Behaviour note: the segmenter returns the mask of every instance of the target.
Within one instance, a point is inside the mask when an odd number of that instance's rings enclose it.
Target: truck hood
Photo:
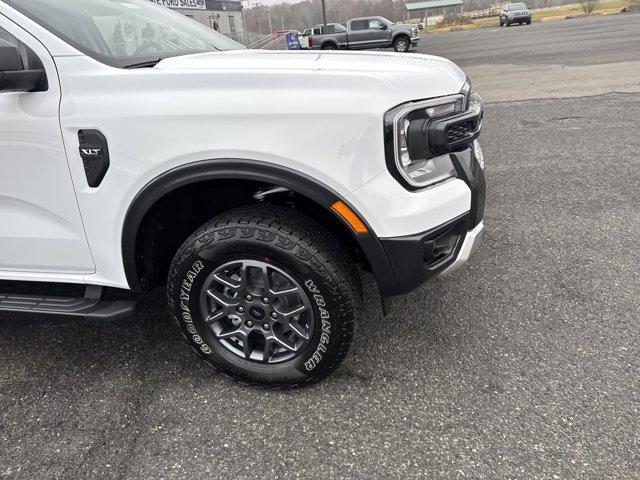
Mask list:
[[[418,26],[414,24],[394,24],[390,26],[391,31],[402,30],[412,30]]]
[[[195,70],[228,71],[232,70],[270,73],[290,76],[298,72],[316,72],[320,75],[335,74],[347,74],[365,77],[383,78],[397,87],[399,95],[408,100],[414,100],[447,95],[459,92],[465,82],[466,76],[455,64],[441,57],[413,54],[399,54],[388,52],[340,52],[241,50],[226,51],[189,55],[165,59],[156,65],[155,70]]]

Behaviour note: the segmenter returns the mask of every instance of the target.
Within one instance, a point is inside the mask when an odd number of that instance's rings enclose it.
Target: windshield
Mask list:
[[[8,4],[44,27],[80,51],[109,65],[117,67],[127,67],[152,65],[160,59],[179,55],[245,48],[240,44],[217,32],[180,14],[146,0],[3,0]]]
[[[513,11],[524,10],[528,9],[524,3],[516,3],[514,4],[510,4],[509,7],[509,11]]]

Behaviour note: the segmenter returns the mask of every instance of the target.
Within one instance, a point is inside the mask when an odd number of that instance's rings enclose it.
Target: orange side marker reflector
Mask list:
[[[351,226],[353,230],[357,233],[367,233],[368,231],[365,225],[351,209],[341,201],[338,201],[332,205],[332,209]]]

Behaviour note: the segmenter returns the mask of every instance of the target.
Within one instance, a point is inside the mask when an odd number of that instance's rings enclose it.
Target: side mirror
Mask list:
[[[43,70],[26,70],[24,67],[21,54],[17,47],[4,40],[0,39],[0,92],[4,91],[27,92],[35,90],[43,85],[45,75]]]
[[[380,28],[382,31],[386,31],[388,28],[388,26],[384,24],[382,24]]]

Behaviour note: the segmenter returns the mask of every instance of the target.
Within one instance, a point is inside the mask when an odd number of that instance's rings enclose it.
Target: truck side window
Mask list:
[[[379,19],[370,19],[368,23],[368,29],[374,29],[378,30],[381,28],[382,24]]]
[[[356,20],[351,22],[351,29],[352,31],[361,30],[367,30],[369,21],[367,20]]]
[[[335,24],[328,24],[325,33],[331,34],[336,33],[338,31]]]
[[[4,40],[17,47],[21,46],[20,45],[20,42],[11,34],[2,28],[0,26],[0,39]]]
[[[44,69],[42,62],[34,52],[10,33],[1,27],[0,28],[0,39],[5,41],[15,46],[19,49],[22,58],[22,62],[25,69]]]

